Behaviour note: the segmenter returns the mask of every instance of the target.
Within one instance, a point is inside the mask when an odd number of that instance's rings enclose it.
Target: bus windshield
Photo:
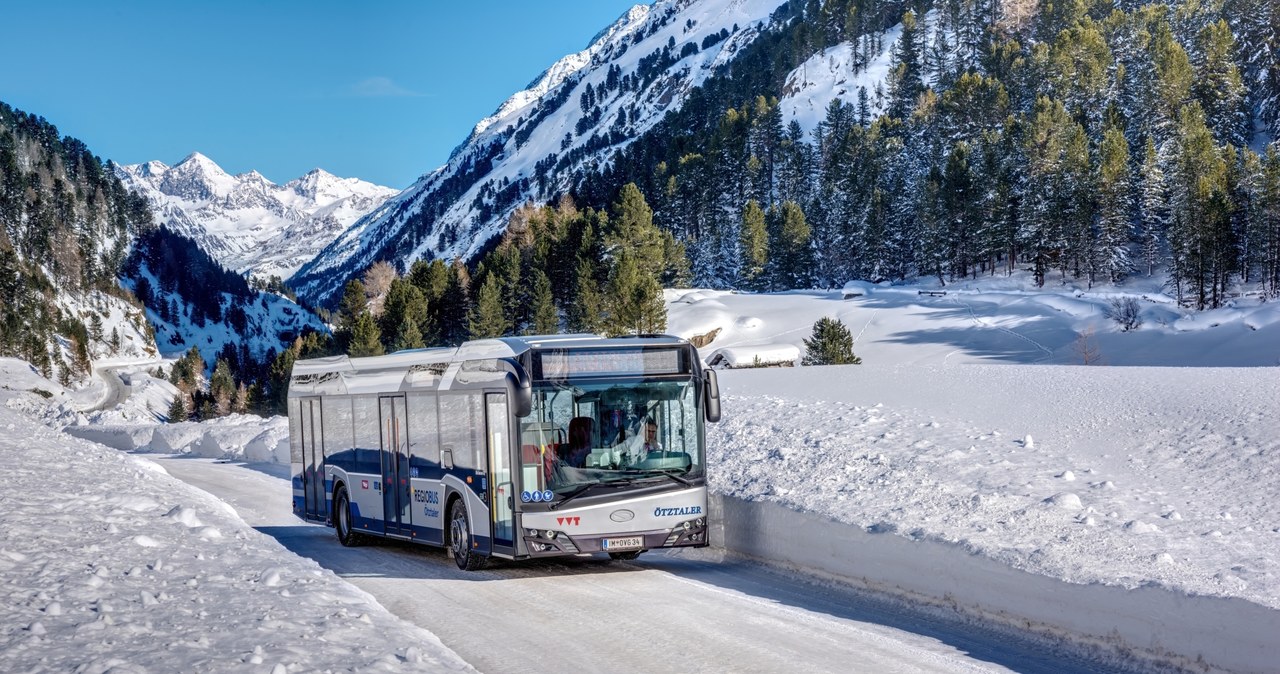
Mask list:
[[[697,388],[693,380],[650,380],[634,379],[626,381],[565,381],[534,385],[531,415],[521,420],[522,462],[522,500],[527,493],[536,502],[579,493],[593,485],[664,478],[689,485],[690,479],[704,475],[702,420]]]

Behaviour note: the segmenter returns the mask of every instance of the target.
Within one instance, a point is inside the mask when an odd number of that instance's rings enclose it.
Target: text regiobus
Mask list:
[[[478,569],[491,557],[517,559],[604,552],[627,560],[648,549],[707,545],[704,419],[717,422],[720,412],[715,372],[702,369],[695,348],[683,339],[667,336],[606,339],[591,334],[475,340],[457,348],[412,350],[371,358],[328,357],[295,362],[288,396],[294,512],[303,519],[331,524],[344,545],[357,545],[367,536],[381,536],[449,547],[459,568]]]

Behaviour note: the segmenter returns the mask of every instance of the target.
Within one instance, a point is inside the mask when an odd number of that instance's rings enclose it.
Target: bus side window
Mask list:
[[[323,429],[324,453],[326,460],[336,456],[345,451],[351,449],[352,439],[352,406],[351,399],[343,397],[324,397],[323,402]]]
[[[444,452],[448,454],[453,467],[469,467],[472,430],[469,426],[470,420],[468,395],[463,394],[441,394],[440,399],[440,442]]]
[[[485,468],[486,464],[485,458],[486,442],[485,414],[483,404],[483,395],[478,393],[472,394],[470,393],[466,395],[470,441],[470,451],[466,461],[471,465],[465,466],[470,468],[481,469]]]
[[[291,462],[295,464],[303,464],[303,458],[301,428],[301,400],[296,399],[288,400],[290,450]]]
[[[431,464],[440,464],[439,429],[437,419],[436,396],[430,393],[410,394],[407,401],[409,420],[409,448],[412,466],[421,460]]]
[[[354,471],[364,473],[381,473],[380,451],[381,447],[380,422],[377,396],[362,395],[353,398],[356,455]]]

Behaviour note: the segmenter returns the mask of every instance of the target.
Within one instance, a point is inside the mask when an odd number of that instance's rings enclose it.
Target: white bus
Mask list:
[[[453,348],[411,350],[372,358],[333,357],[296,361],[288,394],[294,512],[302,519],[334,525],[341,544],[352,547],[374,536],[448,547],[460,569],[480,569],[491,557],[515,560],[595,553],[628,560],[650,549],[708,545],[704,421],[718,421],[721,410],[715,372],[703,369],[694,347],[682,338],[655,336],[608,339],[593,335],[559,335],[478,340]]]

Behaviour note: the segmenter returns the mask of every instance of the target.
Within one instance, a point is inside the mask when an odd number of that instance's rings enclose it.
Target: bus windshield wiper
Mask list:
[[[679,476],[672,472],[670,472],[663,470],[659,473],[674,480],[686,486],[693,486],[693,483],[689,480],[685,478]]]
[[[694,486],[691,481],[676,474],[672,471],[678,469],[651,469],[649,470],[637,470],[628,472],[636,475],[636,479],[647,479],[655,477],[659,475],[667,477],[686,486]]]
[[[590,489],[598,484],[597,482],[590,482],[581,485],[567,495],[561,500],[551,505],[549,509],[552,510],[556,509],[560,506],[565,504],[583,494]]]

